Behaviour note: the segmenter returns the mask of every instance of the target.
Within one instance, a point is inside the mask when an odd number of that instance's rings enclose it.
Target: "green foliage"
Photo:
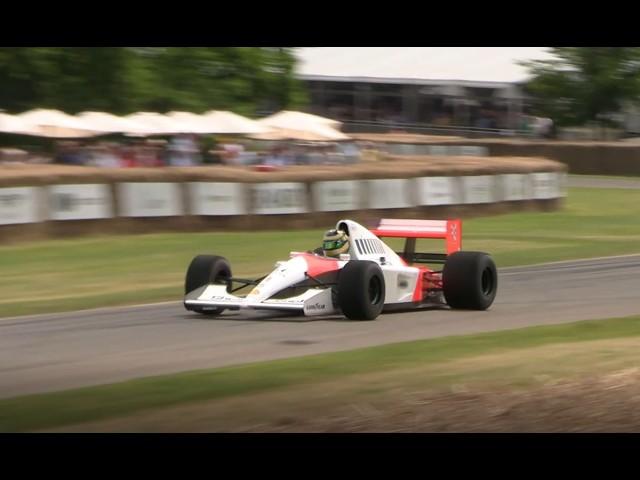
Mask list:
[[[78,47],[39,47],[35,48],[0,48],[0,107],[10,112],[19,112],[34,108],[55,108],[71,113],[94,110],[123,114],[139,111],[157,111],[184,110],[200,113],[213,109],[228,109],[244,115],[251,115],[260,110],[273,110],[298,107],[306,103],[306,95],[300,82],[294,78],[295,57],[291,48],[221,47],[124,48],[120,47],[82,48]]]
[[[604,117],[620,112],[626,104],[640,99],[640,48],[630,47],[557,47],[551,49],[555,57],[551,60],[524,62],[534,76],[527,86],[527,90],[537,101],[536,113],[551,116],[558,124],[571,125],[579,125],[594,121],[604,121]]]

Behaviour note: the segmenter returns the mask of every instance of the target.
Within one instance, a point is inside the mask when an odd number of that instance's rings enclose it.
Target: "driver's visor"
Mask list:
[[[327,240],[323,241],[323,249],[328,251],[337,249],[342,247],[346,242],[345,240],[339,239],[337,240]]]

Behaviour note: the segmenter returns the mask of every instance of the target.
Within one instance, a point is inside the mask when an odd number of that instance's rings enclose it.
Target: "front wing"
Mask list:
[[[270,299],[259,301],[253,301],[250,294],[245,297],[241,297],[228,293],[226,285],[212,284],[198,288],[185,296],[184,304],[187,309],[194,308],[203,309],[212,308],[277,310],[301,313],[308,316],[334,314],[338,311],[333,305],[331,288],[310,288],[300,295],[281,299]]]

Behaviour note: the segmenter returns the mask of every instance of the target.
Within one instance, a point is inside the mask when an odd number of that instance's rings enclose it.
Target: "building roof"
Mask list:
[[[305,47],[296,49],[298,59],[297,76],[304,80],[321,80],[382,83],[424,84],[458,84],[462,86],[491,86],[500,87],[506,84],[518,83],[526,80],[528,76],[526,68],[518,64],[517,61],[550,59],[552,56],[547,47]]]

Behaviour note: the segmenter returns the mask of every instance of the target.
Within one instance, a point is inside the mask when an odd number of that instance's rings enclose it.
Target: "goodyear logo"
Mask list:
[[[314,303],[316,304],[310,304],[305,306],[305,309],[308,310],[318,311],[327,309],[325,304],[318,303]]]

